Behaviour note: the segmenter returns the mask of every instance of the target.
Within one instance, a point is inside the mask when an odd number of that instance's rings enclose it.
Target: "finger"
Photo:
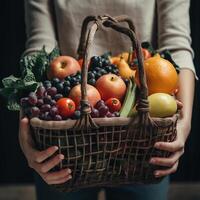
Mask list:
[[[175,142],[159,142],[155,143],[154,147],[158,149],[167,151],[171,152],[175,152],[179,150],[184,148],[184,143],[183,143],[178,140],[173,141]]]
[[[182,109],[183,107],[183,103],[181,101],[177,100],[176,99],[178,109]]]
[[[43,174],[44,179],[48,182],[53,181],[57,181],[61,179],[66,177],[67,176],[71,175],[71,169],[67,168],[69,169],[63,169],[57,172],[54,172],[48,173],[44,175]]]
[[[179,159],[183,153],[183,151],[179,151],[177,152],[176,152],[169,157],[168,158],[154,157],[150,159],[150,163],[154,165],[163,166],[172,167]]]
[[[64,158],[64,155],[60,154],[57,155],[48,161],[45,162],[39,165],[38,164],[38,168],[37,170],[41,173],[46,173],[61,162]]]
[[[33,153],[31,152],[34,151],[34,141],[33,141],[31,136],[30,133],[30,129],[29,122],[28,118],[24,117],[26,118],[21,119],[20,122],[19,138],[19,142],[22,149],[26,156],[27,152]]]
[[[156,170],[154,173],[155,177],[158,177],[156,178],[166,176],[176,172],[176,171],[178,167],[178,161],[173,165],[174,166],[166,170]]]
[[[72,178],[72,176],[70,175],[67,176],[58,180],[46,182],[50,185],[55,184],[61,184],[66,182]]]
[[[30,132],[30,130],[29,121],[27,117],[26,117],[20,120],[20,133],[24,139],[27,139],[25,140],[29,139],[28,135]]]
[[[47,150],[39,151],[35,151],[34,156],[34,161],[38,163],[41,163],[54,154],[58,149],[58,148],[57,146],[53,146],[46,149]]]

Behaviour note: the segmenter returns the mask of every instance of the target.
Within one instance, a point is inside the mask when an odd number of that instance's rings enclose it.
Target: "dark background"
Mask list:
[[[0,21],[1,19],[0,44],[1,53],[0,56],[0,80],[5,77],[11,74],[19,75],[19,60],[20,56],[23,51],[26,37],[25,32],[24,15],[23,0],[2,0],[1,3]],[[24,183],[33,182],[32,171],[28,168],[27,163],[20,149],[18,141],[18,113],[8,111],[3,107],[0,101],[0,184],[15,183]],[[199,120],[200,118],[200,110],[198,101],[200,101],[199,95],[199,82],[196,83],[196,91],[194,105],[194,112],[191,133],[187,142],[184,155],[179,166],[180,166],[178,172],[171,177],[175,181],[200,181],[200,132],[199,134],[200,126]],[[200,0],[191,0],[191,7],[190,11],[191,17],[191,23],[192,37],[193,41],[192,45],[195,52],[195,64],[198,76],[199,75],[200,55],[199,56],[200,48],[200,25],[199,21],[200,17]]]

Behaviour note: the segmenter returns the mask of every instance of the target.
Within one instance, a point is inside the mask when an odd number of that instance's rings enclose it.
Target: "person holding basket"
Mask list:
[[[157,184],[134,185],[120,186],[116,188],[105,187],[106,194],[106,198],[110,200],[132,199],[145,200],[151,199],[156,200],[166,200],[169,182],[169,175],[176,172],[180,158],[184,152],[184,146],[191,128],[192,108],[193,104],[195,72],[193,61],[193,51],[191,47],[189,12],[190,0],[176,0],[172,1],[166,0],[152,0],[154,1],[143,0],[139,1],[135,0],[122,1],[118,0],[104,1],[85,1],[75,0],[71,1],[59,0],[55,1],[47,0],[25,0],[25,15],[27,36],[26,49],[23,55],[33,54],[39,51],[44,44],[49,53],[57,44],[60,48],[62,55],[69,55],[75,57],[77,52],[77,48],[81,30],[81,24],[83,20],[88,14],[96,16],[107,13],[111,16],[117,16],[123,14],[127,15],[133,20],[140,41],[150,41],[154,47],[160,51],[167,49],[171,51],[174,61],[180,66],[179,81],[179,90],[175,97],[183,104],[177,124],[177,138],[172,142],[156,142],[154,148],[167,151],[171,153],[170,157],[166,158],[158,157],[152,157],[149,161],[152,165],[165,167],[165,169],[154,171],[154,176],[158,178],[166,176],[162,181]],[[42,151],[36,150],[34,142],[31,136],[31,131],[28,118],[21,116],[20,125],[19,142],[30,167],[34,169],[36,173],[35,177],[38,200],[46,199],[51,200],[85,199],[89,200],[97,199],[97,195],[101,187],[96,187],[80,190],[76,192],[61,193],[48,186],[50,185],[58,185],[66,182],[72,179],[72,169],[67,168],[54,172],[49,171],[59,164],[64,158],[64,154],[58,153],[58,146],[52,146]],[[93,55],[101,55],[106,51],[112,49],[114,55],[127,50],[130,43],[127,38],[109,29],[97,33],[95,44],[91,51]]]

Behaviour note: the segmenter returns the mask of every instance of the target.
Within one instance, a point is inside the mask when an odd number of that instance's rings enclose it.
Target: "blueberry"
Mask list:
[[[95,78],[95,74],[93,72],[89,71],[88,74],[88,78],[91,79]]]
[[[105,70],[108,72],[112,72],[112,66],[109,65],[105,67]]]
[[[91,58],[91,65],[90,63],[91,68],[102,67],[102,61],[100,60],[102,60],[100,56],[95,56]]]
[[[97,81],[93,78],[88,80],[88,84],[89,84],[94,86],[96,82]]]
[[[80,119],[81,115],[81,112],[78,110],[77,109],[74,113],[74,114],[73,118],[76,119]]]
[[[118,75],[119,74],[119,70],[118,69],[114,69],[113,68],[112,73]]]
[[[71,89],[68,85],[67,87],[64,88],[64,96],[67,96],[69,93]]]
[[[107,59],[102,59],[102,66],[104,67],[110,64],[110,61]]]
[[[67,81],[71,82],[72,77],[70,76],[68,76],[64,79]]]
[[[107,71],[105,69],[101,69],[100,72],[102,75],[107,74]]]
[[[94,76],[96,76],[97,72],[96,70],[91,71],[93,72]]]
[[[61,94],[56,94],[54,97],[55,100],[57,101],[64,96]]]
[[[102,68],[98,67],[97,67],[94,69],[98,72],[102,70]]]
[[[63,85],[65,87],[70,87],[71,85],[70,80],[69,82],[68,80],[64,82]]]
[[[43,84],[46,89],[51,87],[52,85],[50,81],[48,80],[46,80],[46,82],[45,80]]]
[[[76,79],[80,81],[81,79],[81,75],[79,73],[77,76],[76,74]]]
[[[102,76],[102,75],[99,71],[95,76],[96,80]]]
[[[57,78],[53,78],[52,81],[52,85],[55,86],[58,84],[56,83],[60,83],[60,80]]]
[[[72,86],[74,87],[75,86],[80,84],[80,81],[76,80],[78,81],[73,82]]]
[[[124,81],[126,85],[127,87],[129,83],[129,79],[124,79]]]
[[[63,89],[64,87],[62,82],[58,83],[57,82],[56,87],[58,92],[61,93],[63,92]]]

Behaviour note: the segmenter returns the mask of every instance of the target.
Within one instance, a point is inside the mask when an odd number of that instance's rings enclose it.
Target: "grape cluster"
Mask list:
[[[120,116],[119,112],[114,112],[112,113],[110,112],[108,107],[103,100],[99,100],[95,106],[96,107],[92,108],[91,117],[96,118],[100,118],[109,117],[107,118],[114,117],[118,117]]]
[[[103,75],[110,73],[114,74],[119,75],[119,71],[116,65],[112,64],[111,63],[109,59],[105,57],[101,56],[93,56],[91,59],[88,74],[88,83],[91,85],[95,85],[96,82],[98,78],[99,78]]]
[[[58,121],[62,120],[62,118],[59,114],[58,109],[56,105],[56,101],[64,96],[58,92],[56,87],[49,85],[45,87],[43,85],[38,87],[37,91],[35,92],[30,92],[28,96],[29,97],[22,98],[21,101],[21,105],[25,114],[30,118],[37,117],[38,117],[43,120],[53,120]]]

